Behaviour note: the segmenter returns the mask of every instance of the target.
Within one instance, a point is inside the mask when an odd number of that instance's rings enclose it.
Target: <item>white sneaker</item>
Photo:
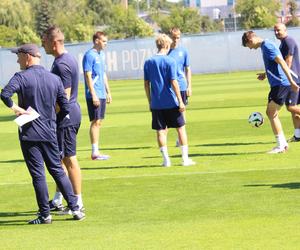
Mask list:
[[[196,164],[197,163],[192,160],[193,159],[188,158],[188,159],[183,161],[182,164],[182,166],[191,166]]]
[[[271,150],[266,153],[271,154],[283,153],[287,151],[288,149],[288,145],[287,145],[283,147],[275,146],[277,147],[275,147]]]
[[[170,167],[171,166],[171,162],[169,158],[168,160],[164,160],[162,164],[163,167]]]

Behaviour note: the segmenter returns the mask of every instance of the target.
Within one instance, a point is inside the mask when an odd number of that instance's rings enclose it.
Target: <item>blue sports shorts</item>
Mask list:
[[[57,130],[57,136],[59,151],[60,151],[61,159],[65,158],[63,157],[68,157],[75,156],[76,154],[76,139],[78,131],[80,127],[80,124],[77,125],[59,128]]]
[[[288,106],[292,106],[297,105],[298,99],[298,93],[293,92],[290,86],[284,86],[280,85],[278,86],[271,87],[268,98],[268,102],[274,101],[277,104],[281,106],[284,104]]]
[[[177,128],[181,127],[185,125],[185,121],[183,116],[178,107],[177,108],[171,109],[155,110],[151,110],[152,114],[152,129],[157,130],[162,130],[168,128]]]
[[[97,120],[103,120],[105,116],[106,106],[106,99],[99,99],[100,101],[100,106],[96,107],[94,105],[92,99],[86,99],[88,111],[90,121]]]

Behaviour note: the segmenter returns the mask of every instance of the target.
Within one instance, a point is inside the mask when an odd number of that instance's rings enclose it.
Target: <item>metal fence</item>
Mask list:
[[[190,54],[192,72],[196,74],[209,73],[215,73],[263,69],[263,64],[259,49],[254,51],[248,49],[241,46],[241,37],[244,31],[232,32],[202,35],[186,36],[182,37],[182,45],[186,47]],[[106,60],[109,79],[137,79],[143,77],[143,67],[144,61],[156,52],[154,38],[150,39],[138,39],[132,40],[110,41],[106,50]],[[4,86],[9,80],[15,72],[19,71],[19,65],[16,63],[17,59],[16,55],[12,53],[7,49],[0,49],[0,86]],[[84,53],[92,47],[92,43],[81,43],[77,44],[66,44],[66,50],[77,58],[80,70],[80,79],[83,80],[82,68],[81,64]],[[275,38],[272,30],[260,30],[256,32],[259,36],[273,40],[279,44],[279,41]],[[45,54],[42,48],[42,59],[41,64],[50,69],[53,61],[53,57]],[[295,38],[296,42],[300,41],[300,28],[289,29],[289,35]]]

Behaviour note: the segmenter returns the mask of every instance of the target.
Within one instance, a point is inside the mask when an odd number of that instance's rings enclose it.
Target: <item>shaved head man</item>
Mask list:
[[[292,37],[288,36],[287,29],[284,23],[277,23],[274,27],[274,31],[276,38],[280,40],[281,42],[280,46],[279,48],[283,58],[288,66],[290,70],[290,72],[294,80],[297,84],[298,85],[300,85],[300,70],[299,55],[299,51],[298,46],[296,42]],[[292,117],[294,128],[294,135],[287,141],[290,142],[296,142],[300,141],[300,119],[299,115],[298,115],[293,112],[292,113]],[[300,104],[300,102],[299,94],[297,100],[296,104]]]

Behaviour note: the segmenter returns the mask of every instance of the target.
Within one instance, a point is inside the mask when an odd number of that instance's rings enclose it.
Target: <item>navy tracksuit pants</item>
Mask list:
[[[69,208],[73,211],[80,209],[77,204],[77,198],[74,193],[71,183],[69,179],[62,168],[59,151],[58,147],[57,142],[39,141],[38,142],[32,141],[20,141],[21,147],[25,161],[32,178],[32,182],[35,190],[36,198],[41,215],[45,217],[50,214],[48,189],[46,181],[44,162],[49,172],[54,179],[60,191],[62,192],[63,196],[67,202]]]

